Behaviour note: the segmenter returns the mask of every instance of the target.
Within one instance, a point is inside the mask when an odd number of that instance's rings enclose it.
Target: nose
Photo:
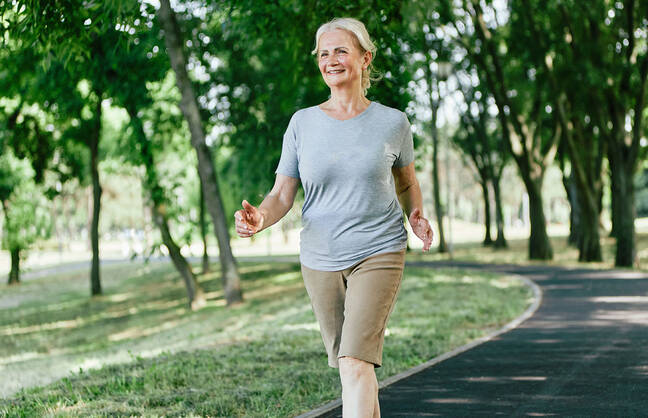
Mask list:
[[[338,63],[338,54],[334,52],[329,54],[328,53],[325,57],[321,57],[320,60],[325,61],[328,65],[332,65],[333,64]]]

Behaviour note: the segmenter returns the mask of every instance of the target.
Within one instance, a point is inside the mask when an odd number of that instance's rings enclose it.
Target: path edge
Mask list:
[[[379,382],[379,390],[386,387],[460,354],[491,340],[500,335],[510,331],[516,328],[532,316],[537,311],[541,304],[543,296],[541,288],[533,281],[524,276],[517,274],[507,274],[504,276],[513,277],[522,281],[527,287],[531,288],[533,295],[533,300],[531,304],[522,314],[500,328],[486,335],[450,351],[435,357],[425,362],[403,372],[397,374]],[[326,413],[342,405],[342,399],[340,398],[327,403],[317,408],[297,416],[296,418],[314,418]]]

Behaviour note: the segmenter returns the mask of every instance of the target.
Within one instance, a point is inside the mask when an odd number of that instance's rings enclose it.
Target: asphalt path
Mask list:
[[[515,329],[474,348],[381,389],[379,397],[382,417],[451,416],[622,416],[627,417],[648,416],[648,274],[633,271],[576,269],[540,266],[485,265],[459,262],[419,262],[406,265],[421,267],[456,267],[523,275],[538,284],[543,292],[542,303],[534,315]],[[341,417],[341,407],[319,416]]]

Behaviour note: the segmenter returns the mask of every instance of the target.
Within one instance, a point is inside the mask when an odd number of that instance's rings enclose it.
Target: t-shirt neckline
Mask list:
[[[332,117],[322,110],[319,105],[315,106],[317,110],[329,120],[334,122],[337,123],[345,123],[358,120],[359,119],[365,116],[374,105],[375,101],[370,101],[370,102],[366,109],[357,115],[351,118],[343,120],[340,120]]]

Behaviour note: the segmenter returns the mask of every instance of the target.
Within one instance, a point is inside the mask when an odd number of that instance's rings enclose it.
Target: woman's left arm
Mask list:
[[[405,167],[393,167],[392,172],[395,182],[396,193],[401,205],[407,216],[411,227],[413,231],[423,242],[423,251],[428,251],[432,242],[433,232],[428,220],[423,217],[422,196],[419,184],[415,174],[414,161]]]

